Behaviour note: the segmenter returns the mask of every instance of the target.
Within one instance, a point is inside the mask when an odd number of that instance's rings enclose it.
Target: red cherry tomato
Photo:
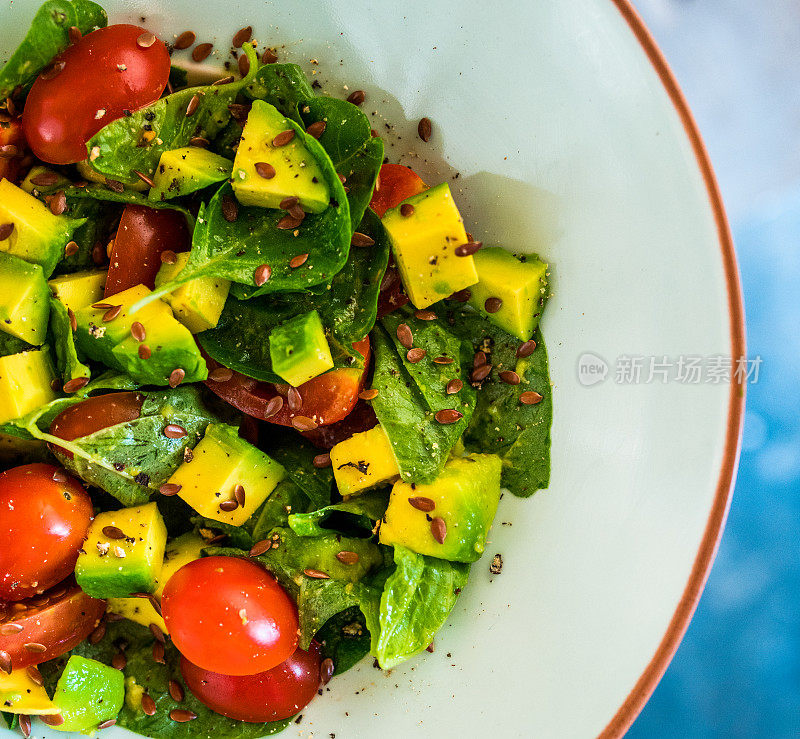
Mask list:
[[[378,181],[371,200],[370,206],[377,215],[382,218],[386,210],[397,206],[404,200],[427,189],[427,186],[419,176],[407,167],[396,164],[386,163],[381,166]]]
[[[316,694],[320,684],[320,662],[319,645],[313,641],[307,652],[298,648],[286,661],[267,671],[247,676],[231,676],[204,670],[183,657],[181,661],[181,672],[188,688],[202,703],[215,712],[232,719],[257,723],[282,720],[295,715],[309,703]]]
[[[41,595],[6,607],[0,606],[0,651],[6,652],[14,669],[38,664],[56,658],[69,651],[82,641],[98,626],[106,608],[106,601],[89,597],[71,580],[57,586]],[[42,645],[44,650],[33,650],[25,647],[26,643]],[[14,623],[16,628],[7,626]]]
[[[136,205],[127,205],[122,215],[110,257],[110,264],[103,297],[109,297],[141,283],[152,289],[161,264],[161,254],[168,249],[176,253],[188,251],[192,243],[185,217],[180,212],[166,209],[157,209]]]
[[[293,412],[286,401],[278,413],[265,419],[267,407],[270,401],[278,395],[286,398],[289,388],[286,384],[280,386],[258,381],[236,372],[230,380],[219,382],[207,379],[206,384],[209,389],[237,409],[256,418],[280,425],[291,426],[294,416],[306,416],[312,418],[321,426],[337,422],[346,417],[354,408],[364,384],[369,365],[370,354],[369,337],[353,344],[353,348],[365,357],[364,369],[334,369],[297,387],[302,401],[301,407]],[[204,354],[210,371],[220,366]]]
[[[7,122],[0,121],[0,179],[7,179],[12,182],[18,181],[22,167],[25,148],[25,141],[22,128],[22,118],[14,118]]]
[[[15,467],[0,474],[0,599],[16,601],[41,593],[61,581],[73,571],[79,551],[93,516],[93,508],[90,498],[81,484],[70,476],[59,482],[52,478],[59,468],[48,464],[37,463]]]
[[[32,151],[43,161],[55,164],[68,164],[87,159],[86,142],[101,128],[124,115],[124,110],[135,110],[158,100],[166,85],[170,69],[170,59],[165,44],[158,39],[148,47],[136,42],[147,30],[134,25],[120,24],[94,31],[56,57],[51,64],[34,83],[25,103],[23,118],[25,135]]]
[[[320,427],[311,431],[301,433],[302,436],[318,447],[324,449],[330,449],[337,444],[349,438],[356,433],[367,431],[377,425],[378,421],[372,406],[365,401],[359,400],[351,413],[343,419],[332,424]]]
[[[254,562],[232,557],[213,556],[193,561],[182,567],[168,580],[162,596],[163,616],[174,643],[181,653],[198,666],[211,671],[229,675],[252,675],[272,669],[291,656],[297,645],[298,616],[296,606],[272,575]]]

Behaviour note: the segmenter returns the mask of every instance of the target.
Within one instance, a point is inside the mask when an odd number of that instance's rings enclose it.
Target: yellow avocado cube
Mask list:
[[[0,710],[10,713],[32,715],[54,715],[60,713],[59,709],[49,697],[44,687],[35,682],[28,673],[27,668],[13,669],[10,675],[0,671]]]
[[[373,429],[355,434],[349,438],[337,444],[330,450],[330,454],[335,480],[340,493],[344,498],[364,492],[381,484],[392,481],[400,475],[399,467],[388,438],[381,426],[377,425]]]
[[[139,506],[99,513],[91,523],[85,543],[76,563],[75,574],[78,585],[88,594],[98,598],[125,597],[137,592],[153,592],[157,586],[157,578],[162,569],[167,535],[166,527],[155,502]]]
[[[49,352],[45,349],[18,353],[0,358],[0,423],[17,418],[37,409],[56,398],[51,384],[56,378],[51,358]]]
[[[193,279],[162,299],[173,309],[176,319],[189,329],[194,334],[215,327],[218,323],[227,298],[231,281],[214,277]],[[155,281],[156,288],[174,278],[182,271],[189,259],[189,252],[177,254],[175,264],[164,263],[161,267]]]
[[[180,536],[168,543],[165,550],[162,570],[156,579],[157,586],[153,594],[160,600],[165,586],[169,579],[182,567],[190,562],[200,558],[202,549],[208,545],[197,533],[190,532]],[[109,598],[107,602],[107,611],[123,616],[128,619],[146,626],[154,622],[165,633],[169,633],[166,624],[161,616],[155,610],[147,598]]]
[[[260,450],[239,437],[237,428],[223,424],[210,424],[206,429],[204,437],[193,450],[193,459],[189,462],[184,462],[169,479],[169,483],[181,486],[178,494],[183,500],[203,517],[236,526],[244,524],[285,477],[286,471],[282,466]],[[244,495],[244,505],[238,504],[235,491],[241,485],[240,498]]]
[[[455,249],[468,241],[462,218],[453,200],[448,184],[444,183],[407,199],[400,205],[386,212],[382,221],[389,234],[394,255],[398,265],[403,283],[414,306],[424,308],[458,291],[471,286],[479,280],[472,256],[456,256]]]
[[[67,307],[75,311],[98,302],[102,299],[108,271],[102,270],[87,270],[57,277],[47,281],[54,296]]]

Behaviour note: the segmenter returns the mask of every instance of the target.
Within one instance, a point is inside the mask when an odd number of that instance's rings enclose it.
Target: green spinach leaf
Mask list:
[[[365,619],[359,607],[355,605],[332,616],[316,633],[316,639],[321,645],[321,659],[331,658],[334,665],[334,676],[344,673],[363,659],[369,653],[371,640],[370,634],[367,628]]]
[[[293,120],[298,123],[303,123],[297,111],[299,102],[314,98],[314,93],[304,73],[300,67],[294,64],[268,64],[259,68],[254,78],[244,89],[244,95],[249,98],[263,100],[275,106],[284,116]]]
[[[89,367],[79,359],[75,345],[70,320],[66,306],[59,300],[51,297],[50,304],[50,331],[56,356],[57,367],[63,383],[78,379],[89,378],[91,374]]]
[[[0,332],[0,357],[16,354],[22,352],[31,350],[36,348],[23,340],[1,331]]]
[[[243,48],[250,61],[251,71],[244,79],[225,85],[211,85],[184,89],[162,98],[150,105],[107,125],[86,143],[90,162],[96,171],[108,178],[131,185],[139,180],[134,170],[152,176],[163,152],[189,145],[190,139],[199,136],[211,140],[223,129],[230,119],[229,105],[235,101],[237,95],[256,75],[258,61],[251,45],[246,44]],[[196,96],[198,102],[194,112],[187,116],[187,109]]]
[[[101,6],[89,0],[48,0],[39,9],[24,40],[0,71],[0,99],[9,98],[17,87],[27,90],[39,74],[51,61],[55,56],[65,50],[70,44],[68,29],[73,26],[79,28],[84,35],[93,30],[107,25],[107,15]]]
[[[371,536],[376,522],[382,518],[388,505],[389,491],[370,491],[347,501],[331,505],[306,513],[296,513],[288,516],[288,525],[299,536],[305,537],[326,535],[333,531],[349,536],[366,537]]]
[[[308,510],[309,504],[308,497],[297,484],[290,479],[284,479],[275,489],[265,502],[261,509],[253,531],[253,538],[256,542],[264,540],[273,528],[288,526],[288,518],[293,513],[302,513]]]
[[[266,452],[286,469],[288,478],[300,488],[310,501],[311,510],[321,508],[330,504],[333,485],[333,473],[331,467],[319,468],[314,466],[313,459],[320,452],[303,438],[296,434],[287,434],[285,429],[279,427],[274,430],[274,441],[267,443]]]

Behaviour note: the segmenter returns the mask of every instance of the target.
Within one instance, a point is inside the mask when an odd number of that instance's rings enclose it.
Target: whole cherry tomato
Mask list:
[[[101,128],[124,115],[124,111],[141,108],[157,100],[167,85],[170,68],[169,54],[164,43],[157,39],[151,43],[151,35],[144,29],[135,25],[119,24],[97,30],[89,34],[57,56],[33,84],[24,106],[23,121],[25,136],[32,151],[43,161],[55,164],[68,164],[87,159],[86,142]]]

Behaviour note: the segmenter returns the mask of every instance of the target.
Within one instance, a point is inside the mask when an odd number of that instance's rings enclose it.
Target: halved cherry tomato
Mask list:
[[[104,293],[104,297],[109,297],[136,285],[143,284],[153,290],[156,276],[161,265],[161,254],[168,249],[176,253],[188,251],[191,244],[191,238],[184,215],[177,211],[166,209],[155,209],[138,205],[127,205],[124,209],[114,241]]]
[[[295,604],[271,574],[253,561],[225,556],[212,556],[191,562],[178,570],[167,582],[162,597],[163,616],[174,644],[185,657],[204,669],[228,675],[252,675],[269,670],[283,662],[293,654],[297,645],[298,616]]]
[[[124,115],[124,110],[135,110],[158,100],[166,85],[170,69],[170,59],[165,44],[158,39],[149,46],[136,41],[148,31],[135,25],[119,24],[94,31],[56,57],[34,83],[27,98],[23,112],[23,122],[26,139],[34,153],[45,162],[64,165],[87,159],[86,142],[101,128]]]
[[[8,121],[0,120],[0,179],[7,179],[12,182],[17,182],[21,171],[25,148],[25,141],[23,133],[21,118],[13,118]]]
[[[335,369],[318,376],[297,387],[302,401],[301,406],[295,410],[290,409],[287,400],[289,385],[278,386],[249,378],[237,372],[228,381],[218,382],[208,379],[206,383],[210,390],[241,412],[279,425],[292,426],[292,419],[296,416],[305,416],[311,418],[320,426],[330,424],[345,418],[354,408],[364,384],[369,365],[370,354],[369,337],[353,344],[353,348],[364,356],[364,368],[354,369]],[[279,412],[266,418],[266,412],[269,401],[280,395],[284,397],[284,403]],[[210,371],[220,366],[204,354]]]
[[[229,718],[249,722],[279,721],[295,715],[309,703],[316,694],[320,684],[320,662],[319,645],[313,641],[310,649],[305,651],[298,648],[286,661],[267,671],[247,676],[231,676],[204,670],[183,657],[181,661],[181,672],[188,687],[198,700],[213,711]]]
[[[12,468],[0,474],[0,599],[18,601],[43,592],[61,581],[73,571],[83,541],[93,516],[92,502],[81,483],[63,473],[56,475],[58,468],[50,464],[36,463]]]
[[[377,425],[378,421],[372,406],[365,401],[359,400],[350,414],[343,419],[335,423],[317,428],[300,434],[320,449],[330,449],[338,443],[349,438],[354,434],[369,430]]]
[[[0,652],[5,652],[10,659],[14,669],[38,664],[58,657],[72,649],[89,635],[98,625],[106,609],[106,601],[89,597],[71,580],[58,585],[38,597],[0,607],[0,627],[2,635],[0,642]],[[7,626],[15,623],[15,627]]]
[[[425,190],[427,186],[421,178],[409,168],[398,164],[386,163],[381,166],[378,181],[369,206],[381,219],[387,210],[397,206],[404,200]]]

